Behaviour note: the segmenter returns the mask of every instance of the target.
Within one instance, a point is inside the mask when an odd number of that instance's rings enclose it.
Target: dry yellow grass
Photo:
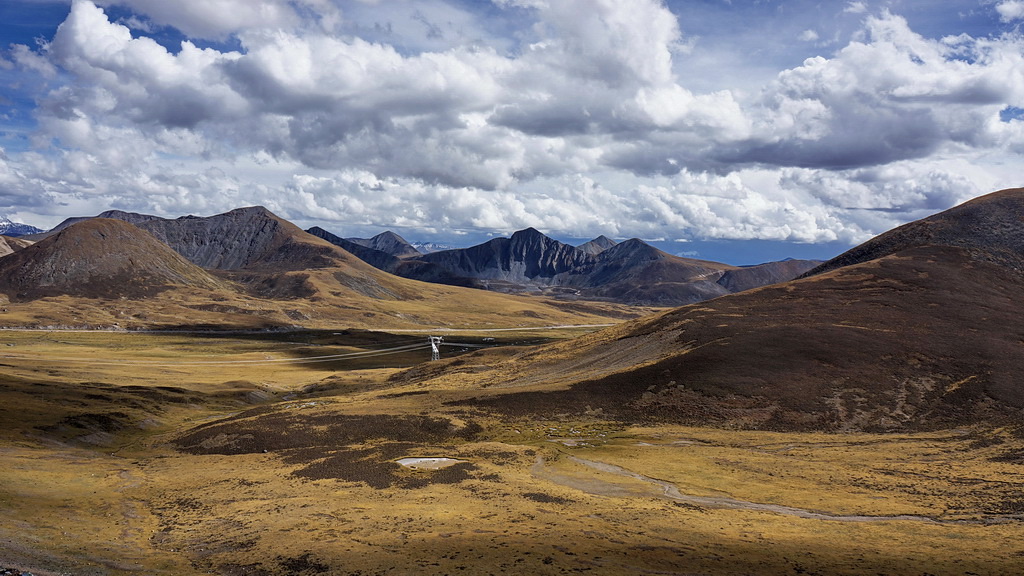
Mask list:
[[[197,364],[218,361],[263,361],[350,352],[370,343],[214,338],[174,334],[124,334],[5,332],[3,355],[0,458],[0,561],[43,572],[83,574],[490,574],[632,573],[699,574],[815,573],[820,574],[1013,574],[1024,560],[1024,494],[1024,441],[1009,430],[968,429],[904,435],[841,435],[748,432],[671,426],[628,428],[597,416],[581,420],[514,418],[449,403],[469,393],[462,385],[388,383],[396,369],[375,365],[269,363]],[[469,463],[437,472],[402,469],[393,460],[407,456],[447,456]],[[268,448],[247,444],[246,433]],[[116,414],[111,421],[83,415]],[[209,436],[184,434],[195,427]],[[758,509],[754,503],[788,508]]]
[[[396,277],[387,277],[401,296],[370,296],[331,285],[329,272],[312,271],[307,280],[316,292],[311,298],[263,299],[230,290],[214,291],[177,287],[143,299],[109,299],[62,296],[43,298],[27,302],[11,302],[0,293],[0,327],[109,328],[131,329],[192,328],[207,326],[222,329],[306,328],[316,329],[357,328],[382,330],[391,329],[445,329],[531,327],[571,324],[607,324],[638,317],[653,310],[609,303],[561,301],[537,296],[522,296],[419,282]]]

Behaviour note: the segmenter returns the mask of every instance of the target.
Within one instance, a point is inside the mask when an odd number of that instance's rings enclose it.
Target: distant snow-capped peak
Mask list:
[[[0,235],[13,236],[18,236],[41,233],[44,230],[29,225],[13,222],[8,218],[0,215]]]

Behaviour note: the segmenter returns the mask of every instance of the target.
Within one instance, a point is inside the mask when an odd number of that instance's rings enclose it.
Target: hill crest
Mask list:
[[[0,285],[12,299],[27,300],[63,294],[88,297],[143,297],[177,286],[184,286],[211,289],[223,288],[224,284],[199,267],[192,264],[148,233],[128,223],[116,219],[94,218],[73,224],[41,241],[0,259]]]
[[[978,258],[1024,272],[1024,187],[999,191],[979,197],[937,214],[904,225],[884,233],[808,271],[804,277],[825,273],[843,267],[871,261],[909,249],[926,246],[945,246],[963,248]]]

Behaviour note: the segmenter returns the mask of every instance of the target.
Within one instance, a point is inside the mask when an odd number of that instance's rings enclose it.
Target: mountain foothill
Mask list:
[[[689,424],[789,431],[919,431],[975,424],[1017,424],[1024,413],[1024,393],[1019,380],[1024,361],[1024,326],[1020,321],[1020,295],[1024,290],[1024,188],[994,193],[885,233],[803,274],[799,279],[736,293],[636,320],[572,341],[528,351],[502,362],[479,362],[489,368],[455,375],[446,370],[447,383],[458,377],[467,390],[498,389],[500,393],[472,394],[463,403],[511,414],[581,415],[597,410],[614,419],[632,422]],[[434,376],[410,370],[404,378],[428,380]]]

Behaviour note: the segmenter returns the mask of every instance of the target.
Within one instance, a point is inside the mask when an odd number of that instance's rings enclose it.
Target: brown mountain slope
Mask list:
[[[0,257],[2,257],[27,247],[33,244],[32,240],[28,240],[17,237],[4,236],[0,236]]]
[[[0,259],[0,288],[13,300],[32,300],[46,296],[67,295],[90,297],[143,297],[177,286],[211,289],[223,288],[223,283],[189,262],[147,233],[128,223],[111,219],[91,219],[68,227],[57,234]]]
[[[112,218],[130,222],[149,233],[189,261],[245,288],[250,295],[261,298],[290,299],[334,296],[358,296],[389,299],[410,297],[416,292],[392,276],[381,272],[342,249],[305,232],[261,206],[253,206],[208,217],[186,216],[173,219],[116,211],[102,213]]]
[[[675,306],[702,301],[729,293],[725,287],[717,283],[724,273],[737,267],[725,264],[679,257],[668,254],[637,239],[630,239],[610,247],[595,256],[595,264],[570,282],[571,286],[577,287],[582,295],[632,303],[660,306]]]
[[[725,272],[717,283],[725,288],[731,293],[740,292],[776,283],[795,279],[816,265],[815,261],[789,259],[784,260],[737,268]]]
[[[909,223],[882,234],[807,272],[808,276],[875,259],[917,246],[951,246],[964,248],[977,258],[986,259],[1019,271],[1024,271],[1024,188],[1003,190],[980,197],[933,216]]]
[[[962,206],[931,222],[944,222],[943,238],[957,239],[963,246],[935,245],[910,246],[889,255],[801,280],[724,297],[604,331],[576,341],[528,353],[475,375],[454,373],[444,376],[472,387],[502,387],[504,395],[482,394],[467,403],[516,414],[581,414],[593,408],[629,421],[653,420],[779,429],[854,430],[906,430],[942,427],[1007,418],[1018,420],[1024,412],[1024,390],[1019,377],[1024,367],[1024,327],[1019,320],[1019,296],[1024,288],[1024,274],[1005,262],[1014,261],[1020,233],[1010,225],[998,233],[976,227],[981,214],[1019,213],[1023,195],[999,193]]]
[[[296,226],[278,217],[265,208],[257,206],[238,209],[208,217],[186,216],[172,220],[156,218],[138,224],[190,261],[206,269],[231,270],[247,269],[276,272],[333,266],[338,263],[356,260],[343,251],[304,232]]]

